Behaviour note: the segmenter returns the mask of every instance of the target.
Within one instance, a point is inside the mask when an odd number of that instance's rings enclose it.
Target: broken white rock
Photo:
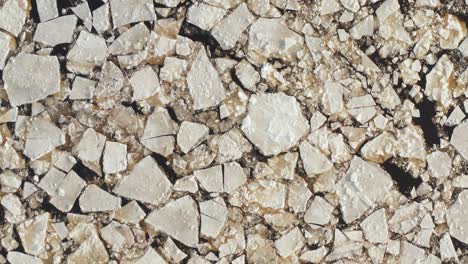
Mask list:
[[[440,102],[444,107],[448,107],[452,101],[452,88],[453,82],[454,66],[450,59],[448,55],[443,55],[438,61],[431,71],[426,77],[426,84],[424,92],[427,97],[433,101]]]
[[[433,177],[439,178],[448,177],[450,173],[452,160],[448,154],[449,153],[439,151],[435,151],[427,156],[428,170]]]
[[[89,33],[85,31],[81,31],[77,39],[75,44],[67,54],[67,69],[73,72],[79,73],[86,74],[90,73],[94,68],[94,67],[102,65],[105,60],[107,56],[108,51],[105,39],[101,37],[94,34]]]
[[[85,1],[71,8],[72,10],[76,15],[78,17],[82,20],[87,30],[90,32],[92,28],[92,18],[91,11],[90,9],[87,1]]]
[[[364,214],[368,210],[372,208],[380,201],[384,198],[386,193],[392,188],[393,182],[389,174],[385,171],[377,164],[365,161],[355,155],[346,173],[343,177],[337,184],[336,191],[343,215],[343,218],[346,223],[350,223]]]
[[[237,8],[233,11],[214,27],[211,32],[213,36],[224,50],[232,49],[235,45],[241,36],[243,32],[247,27],[251,25],[255,18],[250,12],[246,4],[242,3],[237,6]]]
[[[184,121],[180,126],[177,136],[177,143],[182,151],[182,152],[187,153],[197,146],[203,141],[205,140],[209,133],[209,128],[203,124],[186,121]]]
[[[462,157],[466,160],[468,160],[468,133],[465,132],[468,131],[468,122],[463,122],[463,123],[457,126],[453,131],[452,136],[450,142]]]
[[[114,250],[118,251],[124,247],[128,247],[135,243],[133,234],[129,226],[120,223],[113,220],[111,223],[101,229],[100,228],[100,233],[103,240]]]
[[[194,171],[194,175],[200,183],[200,186],[204,189],[209,192],[223,192],[223,172],[222,167],[221,165],[217,165],[206,169]]]
[[[463,190],[458,196],[456,200],[448,209],[446,215],[450,235],[464,243],[468,245],[468,223],[466,220],[468,217],[468,210],[466,209],[466,205],[468,202],[468,190]]]
[[[210,238],[215,238],[219,235],[222,230],[227,219],[227,208],[223,198],[217,196],[217,198],[199,203],[200,210],[201,224],[200,235]]]
[[[152,0],[110,0],[110,4],[112,16],[113,26],[115,28],[132,23],[144,21],[151,21],[156,20],[156,15],[154,9],[154,5]]]
[[[200,223],[197,203],[189,196],[184,196],[184,197],[171,201],[163,207],[152,212],[148,216],[145,220],[147,224],[157,230],[165,233],[173,238],[190,247],[195,247],[198,245],[199,237],[199,223]]]
[[[171,182],[167,179],[165,174],[151,156],[146,156],[134,166],[133,170],[118,183],[114,189],[113,192],[119,195],[127,198],[149,203],[155,205],[159,205],[167,201],[171,193],[172,186]]]
[[[42,22],[50,20],[59,16],[59,14],[57,4],[57,0],[37,0],[36,3],[37,7],[37,11],[39,15],[40,21]]]
[[[302,48],[304,41],[302,36],[293,31],[283,24],[282,19],[276,19],[260,18],[250,27],[249,34],[249,39],[248,50],[254,52],[260,56],[267,58],[276,58],[288,61],[297,59],[297,53]]]
[[[300,257],[301,260],[307,261],[313,263],[321,263],[321,260],[327,255],[328,251],[328,249],[324,246],[322,246],[317,249],[304,252]]]
[[[100,35],[104,32],[111,29],[110,16],[109,3],[106,3],[100,7],[96,9],[92,12],[93,20],[93,26]]]
[[[227,163],[223,165],[223,191],[227,193],[231,193],[233,192],[238,188],[243,185],[247,182],[247,177],[245,174],[244,170],[239,163],[235,162],[230,162],[232,163]]]
[[[333,168],[333,164],[329,160],[327,156],[325,155],[318,149],[306,141],[303,141],[299,147],[300,153],[304,168],[308,176],[312,176],[326,172]]]
[[[3,70],[4,67],[8,56],[11,50],[15,48],[15,39],[10,34],[2,32],[0,32],[0,70]]]
[[[260,81],[260,75],[255,69],[248,61],[244,60],[239,63],[235,66],[236,75],[239,80],[245,88],[251,91],[255,91],[257,83]]]
[[[72,90],[69,97],[71,100],[78,100],[91,99],[93,98],[96,82],[79,76],[76,76],[73,82],[72,89]]]
[[[64,16],[45,22],[38,24],[35,32],[33,40],[50,46],[54,46],[65,43],[70,43],[73,39],[73,33],[75,29],[77,21],[76,16],[72,15],[67,15],[69,16]]]
[[[193,106],[194,110],[199,110],[218,105],[223,100],[226,98],[225,89],[217,71],[211,63],[207,55],[204,47],[200,47],[195,57],[187,76],[187,85],[193,100]]]
[[[32,256],[19,252],[13,251],[9,251],[7,255],[7,260],[12,264],[43,264],[43,262],[40,258]]]
[[[115,196],[107,192],[96,185],[92,184],[93,185],[88,185],[81,195],[79,199],[79,203],[80,207],[83,212],[91,212],[112,211],[121,208],[121,198]]]
[[[78,144],[73,147],[73,153],[88,166],[92,169],[96,171],[100,168],[100,162],[106,140],[105,136],[97,132],[92,128],[88,128],[84,133],[81,139]]]
[[[374,212],[363,221],[360,225],[367,240],[372,243],[381,243],[383,244],[388,242],[389,238],[386,215],[384,207]]]
[[[277,251],[280,256],[285,258],[295,253],[295,252],[300,250],[304,245],[304,237],[301,231],[298,227],[296,227],[290,231],[277,240],[276,240],[274,244]]]
[[[145,212],[143,211],[136,201],[131,201],[131,202],[120,208],[116,210],[114,214],[114,218],[123,223],[137,223],[141,220],[146,216]]]
[[[241,128],[245,134],[260,150],[265,155],[276,155],[287,150],[292,147],[306,134],[309,129],[309,125],[303,114],[299,104],[295,98],[281,93],[272,93],[252,95],[249,101],[248,112],[247,116],[243,120]]]
[[[309,189],[305,180],[301,178],[298,178],[292,182],[288,185],[288,204],[289,208],[293,210],[296,213],[304,212],[306,210],[306,206],[309,199],[312,195],[312,193]]]
[[[319,196],[316,196],[310,206],[307,210],[304,215],[304,221],[309,224],[326,225],[330,220],[331,215],[334,209],[335,208],[326,201],[326,200]]]
[[[215,25],[223,18],[226,13],[226,10],[215,6],[203,3],[195,3],[188,9],[187,14],[187,22],[188,22],[204,30],[209,30]]]
[[[114,173],[122,171],[126,169],[127,165],[127,145],[116,142],[107,141],[105,146],[103,158],[103,169],[104,173]]]
[[[34,120],[32,124],[26,137],[26,141],[24,150],[24,154],[32,160],[36,160],[54,149],[58,146],[65,144],[65,133],[59,128],[50,122],[46,120],[37,118],[39,119]]]
[[[49,217],[49,213],[45,213],[32,218],[27,220],[23,222],[17,226],[17,231],[22,243],[21,243],[26,253],[37,256],[44,252],[46,249],[45,241],[46,237],[46,232],[48,227]]]
[[[26,0],[8,0],[3,2],[1,7],[0,5],[0,29],[6,30],[12,34],[17,37],[22,30],[26,19],[29,14],[29,11],[31,7],[31,3]]]
[[[60,89],[60,78],[59,63],[57,58],[52,56],[42,56],[31,54],[27,54],[22,52],[15,57],[10,59],[4,70],[3,75],[5,85],[4,88],[7,92],[10,103],[13,106],[17,106],[38,101],[43,99],[50,95],[57,93]]]
[[[140,23],[136,25],[125,31],[114,41],[112,43],[109,47],[109,52],[114,55],[124,55],[133,54],[138,52],[142,50],[146,45],[150,37],[150,32],[144,23]]]
[[[198,185],[196,181],[195,176],[186,176],[176,181],[174,185],[174,190],[177,191],[187,192],[194,193],[198,191]]]
[[[133,89],[133,100],[140,101],[145,99],[151,96],[157,92],[161,89],[158,77],[154,71],[151,66],[147,66],[142,69],[134,73],[130,79],[131,84]]]

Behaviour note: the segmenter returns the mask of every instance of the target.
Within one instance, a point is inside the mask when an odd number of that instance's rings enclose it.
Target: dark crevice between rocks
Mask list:
[[[451,239],[456,251],[460,250],[462,252],[468,252],[468,245],[451,236],[450,237]]]
[[[413,120],[416,124],[420,126],[423,132],[424,138],[427,145],[431,148],[434,144],[439,145],[440,143],[440,139],[438,135],[438,129],[436,125],[433,120],[436,114],[436,107],[435,103],[425,98],[420,103],[416,104],[416,106],[420,113],[420,118],[414,118]]]
[[[57,3],[57,5],[59,13],[63,12],[62,11],[62,10],[66,10],[70,8],[75,7],[85,1],[83,0],[58,0]],[[65,14],[69,12],[68,10]]]
[[[123,106],[132,108],[135,113],[142,115],[144,115],[144,113],[142,111],[142,107],[140,107],[136,101],[131,101],[133,102],[121,102]]]
[[[62,220],[65,221],[66,219],[66,213],[64,213],[59,210],[53,205],[50,202],[50,196],[46,195],[46,197],[44,197],[44,199],[41,204],[41,209],[49,213],[50,214],[52,219]],[[79,210],[79,206],[77,204],[79,202],[75,201],[75,203],[73,207],[75,207],[75,204]],[[76,211],[76,208],[72,208],[71,212],[72,211]]]
[[[177,115],[173,107],[169,105],[168,106],[167,104],[166,109],[169,115],[172,120],[179,124],[181,123],[177,116]]]
[[[99,175],[94,171],[85,166],[79,159],[76,164],[72,167],[72,170],[78,174],[81,178],[88,182],[90,182],[94,181],[99,178]]]
[[[411,191],[414,187],[416,190],[422,182],[421,178],[416,178],[412,176],[409,172],[407,172],[395,164],[390,160],[389,160],[382,164],[382,168],[388,173],[389,173],[393,180],[396,184],[401,194],[405,195],[407,198],[411,198]]]
[[[40,20],[37,5],[36,0],[32,0],[31,2],[30,0],[31,6],[30,13],[29,13],[34,23],[40,23]],[[60,2],[59,0],[58,2]]]
[[[105,4],[103,1],[99,0],[87,0],[88,5],[91,11],[92,12]]]
[[[158,164],[160,168],[164,171],[167,177],[172,184],[174,184],[177,180],[178,179],[177,174],[172,167],[168,163],[168,159],[162,155],[161,155],[157,153],[152,153],[151,155]]]

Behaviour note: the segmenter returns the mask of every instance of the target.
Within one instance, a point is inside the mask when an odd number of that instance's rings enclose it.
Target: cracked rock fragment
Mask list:
[[[210,61],[207,55],[204,47],[201,47],[196,54],[193,62],[187,76],[187,85],[192,97],[194,110],[199,110],[218,105],[223,100],[226,98],[225,88],[218,75],[218,73]]]
[[[0,5],[0,28],[10,33],[16,37],[18,36],[22,29],[26,19],[29,14],[29,9],[30,11],[31,6],[30,2],[26,0],[7,0],[3,2],[1,7]]]
[[[46,232],[48,227],[49,221],[49,213],[45,213],[30,219],[26,220],[17,227],[18,233],[22,242],[22,245],[26,253],[37,256],[46,250],[45,246]]]
[[[97,35],[89,33],[85,31],[81,31],[77,39],[75,44],[68,53],[67,56],[68,61],[67,63],[67,67],[70,71],[83,74],[87,74],[91,72],[94,68],[103,64],[107,55],[108,51],[107,46],[105,40],[101,37]]]
[[[265,155],[275,155],[287,150],[296,144],[305,134],[309,129],[309,124],[303,115],[299,104],[294,97],[288,96],[283,93],[270,93],[272,94],[252,95],[249,101],[248,113],[242,123],[241,128],[245,134],[260,150]]]
[[[358,218],[368,210],[374,207],[377,203],[383,199],[386,193],[392,188],[393,184],[392,180],[389,174],[382,169],[379,165],[365,161],[358,157],[354,157],[347,171],[341,180],[337,184],[336,191],[343,215],[343,219],[347,224]]]
[[[33,122],[26,137],[26,141],[25,145],[24,154],[32,160],[38,159],[45,154],[49,152],[55,148],[65,143],[65,133],[53,124],[46,120],[42,119],[37,119],[33,121]]]
[[[157,205],[164,203],[168,199],[172,189],[172,184],[167,178],[165,174],[151,156],[146,156],[134,166],[132,171],[127,175],[123,177],[113,190],[113,192],[119,195],[130,199],[134,199],[139,201]]]
[[[121,207],[121,199],[109,193],[104,190],[93,184],[94,185],[88,185],[81,195],[79,199],[79,203],[80,207],[83,212],[91,212],[110,211],[118,209]]]
[[[192,247],[196,247],[199,240],[199,227],[200,219],[196,202],[189,196],[185,196],[170,202],[160,209],[158,209],[149,214],[145,221],[147,223],[153,228],[162,232],[163,232],[187,246]]]
[[[60,80],[59,63],[56,57],[50,56],[42,56],[24,53],[22,52],[15,57],[10,59],[3,72],[5,87],[11,106],[17,106],[38,101],[43,99],[50,95],[54,94],[60,90]]]
[[[202,124],[192,122],[184,121],[181,125],[177,135],[177,143],[178,145],[184,153],[188,153],[190,151],[198,145],[204,140],[205,140],[208,135],[209,131],[208,127]]]
[[[127,145],[116,142],[107,141],[105,147],[103,157],[103,169],[104,173],[114,173],[122,171],[126,169],[127,165]]]
[[[109,0],[110,4],[113,24],[114,29],[115,28],[132,23],[143,21],[151,21],[156,20],[156,16],[154,10],[154,6],[153,1],[149,0]]]
[[[225,202],[222,198],[219,197],[214,199],[202,202],[199,203],[200,211],[201,224],[200,235],[211,238],[216,238],[222,230],[227,218],[227,210]]]
[[[73,33],[76,27],[77,19],[73,14],[68,16],[64,16],[45,22],[38,24],[38,25],[34,34],[34,41],[46,44],[50,46],[54,46],[65,43],[70,43],[73,39]]]

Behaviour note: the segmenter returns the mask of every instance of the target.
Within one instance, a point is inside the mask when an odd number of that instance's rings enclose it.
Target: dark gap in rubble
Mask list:
[[[410,9],[412,4],[407,0],[398,0],[400,6],[400,10],[403,15],[409,14],[408,13]]]
[[[455,127],[455,126],[444,125],[443,128],[444,133],[449,137],[447,138],[451,138],[451,136]],[[451,107],[453,108],[447,113],[447,116],[450,116],[455,109],[455,107]]]
[[[236,74],[235,67],[233,67],[230,71],[231,78],[234,83],[235,83],[240,87],[241,87],[245,90],[249,91],[250,90],[246,89],[242,83],[238,78]]]
[[[167,235],[160,233],[154,237],[152,242],[151,245],[154,249],[160,248],[163,247],[164,244],[167,239]]]
[[[153,211],[149,208],[142,202],[137,201],[137,202],[140,207],[144,212],[147,215],[151,213]]]
[[[87,1],[89,8],[91,11],[92,12],[98,8],[104,5],[105,3],[103,1],[99,0],[87,0]]]
[[[51,51],[50,55],[57,56],[61,56],[65,57],[66,56],[68,52],[68,48],[69,44],[67,43],[62,43],[64,44],[59,44],[53,47],[52,51]]]
[[[6,223],[5,214],[5,210],[3,206],[1,207],[0,208],[0,224],[2,225]]]
[[[143,115],[145,114],[141,111],[142,109],[138,104],[136,101],[131,101],[133,102],[121,102],[123,106],[127,107],[131,107],[135,113],[137,113],[141,115]]]
[[[29,13],[34,23],[40,23],[40,19],[37,6],[36,0],[32,0],[31,2],[30,0],[31,6],[30,13]]]
[[[14,228],[13,231],[12,235],[13,239],[17,241],[18,243],[18,247],[13,251],[20,252],[26,254],[27,254],[24,249],[23,244],[22,246],[22,241],[19,236],[17,229],[18,228]]]
[[[72,170],[78,174],[81,178],[88,182],[93,181],[98,178],[99,178],[99,175],[95,172],[87,167],[79,160],[78,160],[76,164],[72,167]]]
[[[162,155],[157,153],[153,153],[152,152],[151,157],[153,157],[158,164],[161,169],[165,172],[167,177],[172,184],[174,184],[178,178],[177,175],[177,174],[172,167],[168,163],[168,159]]]
[[[50,196],[46,195],[46,197],[44,197],[44,199],[41,204],[41,209],[51,214],[51,218],[57,218],[55,219],[65,220],[66,218],[66,213],[64,213],[59,210],[53,205],[50,202]],[[74,203],[78,203],[77,201]],[[73,207],[72,210],[74,209]]]
[[[57,2],[57,7],[60,14],[61,14],[62,10],[77,6],[77,5],[82,3],[84,1],[82,0],[60,0],[58,1]]]
[[[454,248],[455,246],[455,250],[457,251],[459,250],[463,252],[467,252],[468,250],[468,245],[451,236],[449,237],[451,238]]]
[[[416,178],[412,176],[409,172],[407,172],[389,160],[382,164],[382,168],[389,173],[392,178],[396,183],[401,194],[405,195],[407,198],[411,198],[411,191],[414,187],[416,190],[422,182],[421,178]]]
[[[423,131],[424,138],[427,145],[431,148],[435,143],[436,145],[440,144],[440,139],[438,135],[438,131],[437,127],[433,121],[433,117],[435,117],[436,111],[436,106],[434,102],[432,102],[425,98],[420,103],[416,104],[416,106],[420,113],[420,117],[413,119],[416,124],[420,126]]]
[[[169,115],[172,120],[178,123],[180,123],[180,120],[179,120],[175,111],[173,107],[168,105],[167,104],[166,108]]]

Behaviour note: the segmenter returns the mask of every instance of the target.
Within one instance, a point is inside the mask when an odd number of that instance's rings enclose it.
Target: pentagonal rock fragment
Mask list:
[[[93,184],[86,187],[86,188],[81,195],[79,199],[79,203],[80,207],[83,212],[93,212],[110,211],[118,209],[121,207],[121,199],[113,195],[102,189],[96,185]]]
[[[248,113],[242,123],[241,128],[245,134],[260,150],[265,155],[276,155],[287,150],[296,144],[300,138],[304,136],[309,129],[309,125],[307,120],[303,114],[299,104],[294,97],[289,96],[282,93],[271,93],[267,94],[252,95],[249,101]]]
[[[187,153],[198,145],[204,140],[205,140],[208,135],[209,131],[208,127],[202,124],[192,122],[184,121],[181,125],[179,131],[177,135],[177,143],[183,152]]]
[[[38,101],[43,99],[50,95],[57,93],[60,89],[60,80],[59,63],[56,57],[50,56],[42,56],[31,54],[27,54],[22,52],[15,57],[10,59],[4,70],[3,75],[5,85],[4,87],[8,95],[11,106],[17,106]]]
[[[200,222],[198,208],[196,202],[189,196],[186,196],[170,202],[160,209],[158,209],[149,214],[145,221],[148,224],[153,228],[162,232],[163,232],[187,246],[192,247],[196,247],[199,240],[199,224]]]
[[[113,190],[113,192],[127,198],[149,203],[156,205],[160,205],[166,201],[171,193],[172,185],[170,181],[167,178],[165,174],[151,156],[147,156],[134,166],[133,170],[119,182]]]
[[[214,199],[202,202],[199,203],[200,209],[201,225],[200,234],[206,237],[215,238],[219,235],[223,228],[227,218],[227,210],[226,205],[223,198],[219,197]]]
[[[45,154],[49,152],[55,148],[65,143],[65,133],[49,121],[42,119],[36,119],[32,124],[26,137],[26,141],[25,145],[24,154],[32,160],[38,159]]]
[[[65,43],[70,43],[73,39],[73,33],[76,26],[77,20],[76,16],[72,15],[64,16],[42,23],[39,23],[34,34],[33,40],[37,42],[43,43],[50,46],[54,46]]]
[[[67,69],[73,72],[84,74],[90,73],[95,67],[103,64],[107,55],[108,51],[105,39],[97,35],[89,33],[85,31],[81,31],[77,39],[75,44],[67,54]]]

